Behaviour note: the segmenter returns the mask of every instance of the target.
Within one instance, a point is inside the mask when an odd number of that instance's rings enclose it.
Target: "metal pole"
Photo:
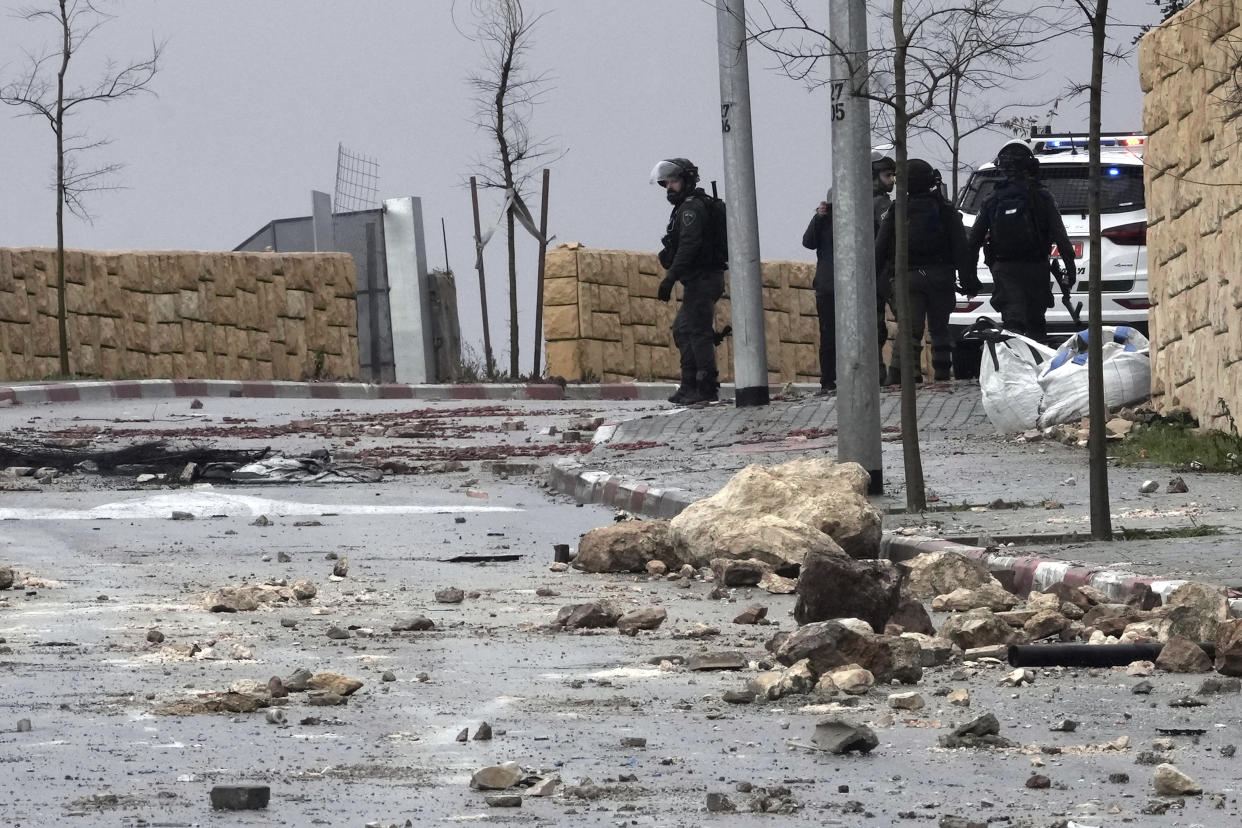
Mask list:
[[[883,482],[880,419],[873,217],[870,166],[870,120],[868,99],[857,94],[865,91],[867,79],[866,0],[830,0],[831,39],[845,51],[835,50],[830,59],[832,78],[830,85],[835,292],[837,355],[838,460],[858,462],[870,475],[870,494],[883,493]]]
[[[534,329],[535,333],[533,368],[531,378],[536,379],[541,375],[540,368],[543,339],[542,319],[545,272],[545,261],[547,246],[547,222],[550,172],[546,167],[542,173],[542,200],[540,220],[540,228],[539,257],[537,269],[537,287]]]
[[[756,199],[744,0],[717,0],[718,46],[725,191],[728,204],[727,219],[729,246],[729,269],[734,345],[735,403],[737,407],[760,406],[769,404],[764,316]]]
[[[384,382],[380,330],[381,332],[378,262],[378,248],[375,222],[367,222],[365,226],[365,258],[368,314],[369,320],[369,356],[371,372],[371,381],[377,384]]]
[[[491,346],[484,272],[483,249],[481,238],[480,220],[477,193],[476,177],[472,176],[470,180],[476,250],[476,268],[478,272],[480,300],[484,343],[485,373],[488,379],[494,378],[494,364]]]

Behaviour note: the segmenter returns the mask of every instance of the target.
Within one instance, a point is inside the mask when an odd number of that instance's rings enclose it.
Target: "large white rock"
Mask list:
[[[771,467],[752,465],[741,470],[717,493],[690,505],[670,522],[670,538],[678,552],[694,562],[705,563],[713,557],[752,557],[769,562],[777,569],[800,562],[809,547],[829,553],[842,551],[856,558],[878,558],[882,516],[865,498],[869,477],[858,463],[838,464],[824,458],[806,458]]]
[[[974,589],[996,581],[993,575],[979,562],[955,552],[944,551],[919,554],[902,565],[908,572],[902,589],[905,593],[921,599],[928,599],[960,589]]]

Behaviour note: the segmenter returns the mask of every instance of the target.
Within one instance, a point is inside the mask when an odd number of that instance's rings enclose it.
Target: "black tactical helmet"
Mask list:
[[[685,185],[683,189],[688,192],[696,187],[699,180],[699,172],[696,166],[686,158],[673,158],[660,161],[653,169],[651,176],[651,182],[663,186],[669,177],[679,177]]]
[[[937,187],[939,183],[939,176],[936,171],[927,161],[917,158],[907,160],[907,172],[906,189],[909,194],[919,194],[927,192]]]
[[[1038,170],[1038,162],[1035,158],[1029,146],[1021,140],[1015,140],[1007,143],[998,151],[995,162],[997,167],[1006,174],[1013,174],[1032,175]]]

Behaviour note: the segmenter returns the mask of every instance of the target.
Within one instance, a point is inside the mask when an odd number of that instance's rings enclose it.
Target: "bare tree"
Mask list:
[[[104,12],[95,0],[57,0],[22,10],[20,18],[33,23],[50,22],[57,30],[57,44],[41,52],[27,51],[26,68],[17,77],[0,87],[0,102],[24,109],[24,116],[44,119],[54,134],[56,165],[57,307],[60,371],[66,377],[70,375],[66,305],[64,217],[65,208],[82,220],[92,220],[83,200],[89,194],[117,188],[110,178],[124,166],[115,162],[89,168],[81,163],[84,153],[108,144],[106,139],[89,139],[84,132],[68,132],[69,117],[86,104],[115,102],[151,90],[150,85],[158,70],[164,44],[153,42],[148,57],[122,65],[108,59],[94,83],[78,84],[69,82],[70,61],[112,16]]]
[[[867,55],[848,54],[832,41],[825,27],[813,24],[802,8],[801,0],[780,0],[777,14],[766,7],[767,25],[757,24],[755,38],[777,56],[785,73],[814,87],[829,81],[821,72],[830,56],[843,53],[852,64],[862,59],[869,65],[867,90],[864,95],[881,106],[877,123],[890,125],[899,181],[906,180],[911,133],[933,132],[936,119],[946,120],[956,133],[945,140],[954,156],[955,171],[963,131],[960,110],[962,98],[1000,87],[994,76],[1020,66],[1037,46],[1061,31],[1036,9],[1003,0],[882,0],[871,11],[883,24],[876,29],[876,47]],[[906,229],[907,201],[905,188],[898,186],[894,208],[895,230],[894,290],[899,331],[895,343],[901,367],[901,414],[907,509],[924,510],[926,501],[918,433],[914,349],[909,333],[910,307]],[[1001,107],[983,119],[987,127],[1000,120]]]
[[[468,77],[476,97],[475,125],[495,142],[495,154],[477,162],[480,186],[504,191],[508,200],[505,212],[509,279],[510,377],[518,377],[519,335],[515,218],[526,212],[522,205],[535,161],[548,158],[554,154],[549,141],[531,139],[530,124],[534,110],[547,91],[550,79],[547,73],[532,74],[526,64],[535,28],[544,15],[527,16],[521,0],[469,0],[475,23],[473,33],[466,35],[482,47],[484,68]]]

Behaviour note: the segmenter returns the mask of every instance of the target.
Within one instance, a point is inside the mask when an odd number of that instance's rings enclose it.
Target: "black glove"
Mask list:
[[[1071,291],[1076,282],[1076,262],[1072,259],[1066,259],[1064,276],[1063,287],[1066,291]]]
[[[673,287],[676,281],[667,277],[660,282],[657,295],[659,300],[663,302],[667,302],[671,299]]]
[[[980,293],[982,287],[980,281],[974,273],[967,272],[959,276],[959,288],[957,292],[970,298]]]

